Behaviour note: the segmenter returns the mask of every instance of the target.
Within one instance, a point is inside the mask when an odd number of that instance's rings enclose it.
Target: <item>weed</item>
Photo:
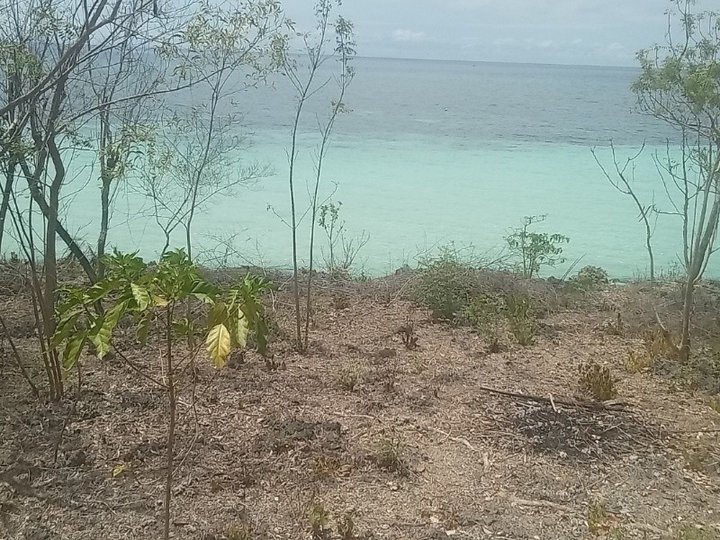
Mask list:
[[[579,369],[580,374],[579,379],[579,385],[581,389],[596,399],[602,401],[611,399],[617,395],[613,379],[608,367],[599,365],[595,362],[591,362],[586,364],[582,364]]]
[[[650,359],[654,360],[663,359],[676,359],[678,352],[670,337],[666,333],[661,330],[654,330],[656,331],[646,332],[643,338],[645,350]]]
[[[336,525],[337,533],[340,539],[341,540],[352,540],[356,538],[355,531],[355,526],[354,521],[351,514],[345,513],[338,519]]]
[[[329,514],[322,503],[313,501],[310,505],[308,511],[308,521],[313,540],[323,540],[329,537],[329,530],[327,526],[329,522]]]
[[[536,331],[536,320],[534,316],[530,298],[525,295],[510,294],[505,296],[504,300],[505,306],[505,313],[510,326],[510,330],[518,343],[523,346],[529,346],[534,343]]]
[[[536,276],[543,266],[553,267],[563,263],[565,259],[561,256],[563,252],[561,245],[569,243],[570,239],[562,234],[538,233],[530,231],[530,227],[547,219],[546,215],[539,216],[526,216],[521,227],[512,229],[505,239],[510,252],[517,260],[518,271],[525,278],[530,279]]]
[[[313,473],[315,478],[319,480],[326,480],[337,476],[343,466],[342,460],[334,456],[321,455],[316,457],[313,463]]]
[[[587,522],[588,528],[591,534],[596,535],[600,534],[607,530],[610,516],[607,510],[605,503],[601,501],[594,501],[589,505],[588,509]]]
[[[243,515],[242,517],[242,521],[238,523],[234,523],[225,529],[222,537],[227,540],[254,540],[265,537],[257,529],[253,523]]]
[[[630,350],[624,362],[624,367],[627,372],[633,374],[642,372],[647,370],[654,364],[654,360],[652,356],[646,352],[638,352]]]
[[[337,383],[340,389],[348,392],[352,392],[355,388],[359,381],[359,375],[356,369],[352,368],[347,368],[342,371],[338,377]]]
[[[488,344],[488,350],[492,353],[500,352],[501,348],[501,338],[504,328],[502,316],[504,305],[502,298],[494,295],[479,295],[472,298],[462,314],[463,322],[469,325],[480,334],[484,336]]]
[[[394,437],[384,437],[379,442],[376,452],[371,456],[371,460],[380,468],[389,471],[394,472],[401,476],[407,476],[409,469],[404,456],[405,448],[402,442],[398,439]]]
[[[407,350],[415,350],[418,346],[418,337],[415,335],[414,322],[409,315],[406,320],[406,324],[399,328],[398,333],[400,336],[403,344]]]

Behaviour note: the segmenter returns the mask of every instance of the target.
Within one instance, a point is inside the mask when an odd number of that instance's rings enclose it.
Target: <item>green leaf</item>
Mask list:
[[[50,347],[54,348],[59,347],[61,343],[68,339],[76,330],[76,324],[80,314],[78,313],[74,313],[69,317],[65,316],[59,321],[54,334],[51,339]]]
[[[131,288],[133,296],[138,306],[141,311],[145,311],[151,303],[151,298],[149,292],[143,287],[134,283],[131,283]]]
[[[138,322],[137,331],[137,340],[141,345],[145,345],[147,342],[151,326],[153,321],[153,317],[151,312],[145,312]]]
[[[206,339],[207,350],[216,368],[220,369],[224,366],[231,349],[231,335],[227,328],[224,324],[218,324],[211,328]]]
[[[81,334],[73,337],[67,341],[63,354],[63,365],[66,371],[73,368],[79,359],[85,340],[85,334]]]
[[[102,323],[97,331],[91,338],[92,341],[96,348],[97,356],[101,359],[105,357],[110,350],[113,332],[123,314],[127,306],[127,302],[121,302],[108,311],[104,318],[102,319]]]

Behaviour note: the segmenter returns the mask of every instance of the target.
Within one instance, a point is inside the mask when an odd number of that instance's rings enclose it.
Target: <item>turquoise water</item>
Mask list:
[[[338,187],[333,199],[343,201],[342,213],[350,232],[367,231],[371,239],[359,257],[357,267],[371,273],[388,272],[449,241],[460,247],[471,245],[478,256],[502,247],[504,235],[527,215],[548,214],[548,220],[538,229],[565,234],[572,239],[566,250],[568,262],[582,257],[582,264],[600,265],[619,278],[645,273],[644,230],[633,204],[610,187],[592,157],[592,146],[610,166],[609,139],[614,139],[619,157],[634,154],[645,140],[649,147],[635,170],[640,193],[661,203],[662,190],[650,153],[674,135],[649,118],[634,112],[634,100],[629,87],[637,72],[629,69],[364,59],[358,59],[356,79],[347,100],[353,112],[339,120],[325,166],[324,195]],[[276,172],[255,186],[212,201],[197,216],[194,237],[197,251],[208,258],[225,250],[220,244],[232,237],[233,252],[228,263],[251,261],[284,268],[290,265],[290,235],[278,216],[288,216],[287,154],[293,97],[279,79],[274,89],[265,88],[245,94],[239,101],[251,142],[242,159],[270,164]],[[109,242],[121,249],[137,249],[150,258],[163,246],[162,234],[147,216],[148,203],[129,187],[120,194]],[[70,229],[91,239],[96,236],[97,210],[95,183],[81,175],[74,185],[89,184],[65,203]],[[654,240],[658,267],[674,265],[681,236],[673,218],[663,217],[658,223]],[[308,111],[300,168],[301,194],[305,194],[304,179],[312,177],[315,113],[321,114],[330,96],[319,96],[317,108]],[[193,98],[182,95],[176,106],[185,106]]]

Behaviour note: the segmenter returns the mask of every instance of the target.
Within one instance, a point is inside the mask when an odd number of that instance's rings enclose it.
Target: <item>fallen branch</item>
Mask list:
[[[549,501],[541,500],[527,500],[513,497],[512,504],[520,506],[538,507],[549,508],[568,513],[577,513],[577,511],[567,506]]]
[[[548,403],[556,409],[555,405],[558,404],[573,407],[577,407],[590,409],[611,410],[621,410],[627,407],[627,403],[616,400],[611,400],[603,402],[593,401],[564,400],[551,397],[546,397],[505,391],[483,386],[476,387],[476,389],[484,392],[520,399],[544,403]]]

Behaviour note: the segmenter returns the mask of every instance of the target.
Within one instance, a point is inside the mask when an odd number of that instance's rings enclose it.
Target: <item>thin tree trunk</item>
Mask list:
[[[298,228],[294,184],[294,174],[295,162],[297,155],[297,133],[301,114],[304,102],[304,97],[303,95],[297,109],[293,127],[291,148],[289,170],[289,183],[291,206],[292,257],[293,261],[293,281],[296,327],[296,340],[298,349],[302,351],[303,346],[300,299],[300,289],[298,265],[298,251],[297,234]]]
[[[56,230],[57,234],[63,241],[72,254],[80,264],[87,276],[92,285],[97,282],[97,277],[95,269],[80,247],[60,221],[56,219]],[[50,212],[50,207],[28,167],[26,163],[21,162],[20,164],[24,174],[27,179],[30,192],[33,200],[37,205],[44,217],[48,219]]]
[[[171,306],[168,306],[166,313],[167,318],[166,323],[166,358],[167,378],[168,412],[169,416],[168,421],[168,430],[166,450],[166,478],[164,498],[164,540],[169,540],[170,536],[170,526],[174,457],[175,432],[176,424],[176,391],[174,383],[174,375],[172,337],[172,324],[173,310]]]
[[[14,182],[16,163],[13,161],[8,164],[8,169],[6,172],[6,176],[5,183],[2,189],[2,200],[0,204],[0,254],[2,254],[2,250],[5,228],[6,217],[9,209],[10,199]]]
[[[54,137],[50,137],[47,143],[55,172],[49,191],[49,214],[47,218],[44,261],[45,281],[43,307],[45,311],[44,315],[45,335],[48,340],[54,335],[56,327],[55,314],[55,307],[57,292],[57,248],[56,244],[60,189],[65,178],[65,169],[58,149],[55,142]],[[56,350],[48,346],[50,356],[51,366],[54,370],[60,396],[62,396],[62,374]]]
[[[98,238],[97,253],[97,279],[102,280],[104,276],[105,270],[104,258],[108,232],[109,226],[109,217],[110,195],[111,183],[109,178],[105,175],[103,175],[101,190],[101,217],[100,230]]]
[[[683,294],[683,306],[682,321],[681,340],[678,349],[679,358],[680,362],[684,364],[689,361],[691,344],[690,331],[690,323],[692,315],[694,296],[695,281],[693,277],[688,275]]]

